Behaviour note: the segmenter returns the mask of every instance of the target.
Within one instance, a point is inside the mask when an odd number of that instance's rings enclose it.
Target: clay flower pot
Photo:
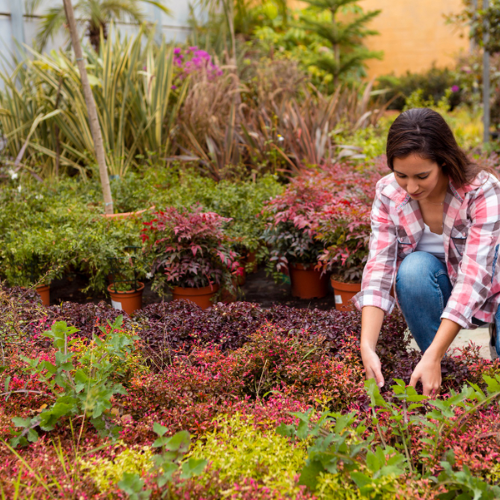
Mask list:
[[[206,309],[212,306],[213,304],[211,300],[215,295],[219,289],[219,285],[213,285],[200,288],[193,288],[175,287],[173,290],[173,300],[187,300],[193,302],[201,308]]]
[[[42,302],[43,306],[50,306],[50,285],[41,285],[36,287],[36,292],[40,295]]]
[[[144,283],[138,281],[138,286],[137,290],[125,291],[115,291],[113,283],[108,286],[108,291],[111,297],[112,305],[114,309],[122,310],[130,316],[135,311],[142,308],[142,298],[144,287]]]
[[[328,279],[326,275],[321,276],[321,271],[314,270],[314,264],[307,266],[300,264],[296,264],[289,267],[290,271],[291,286],[292,295],[299,298],[304,299],[321,298],[327,295],[328,291]]]
[[[345,283],[337,281],[332,277],[330,279],[332,286],[334,290],[335,302],[336,310],[343,311],[353,311],[354,307],[351,300],[361,289],[361,283]]]

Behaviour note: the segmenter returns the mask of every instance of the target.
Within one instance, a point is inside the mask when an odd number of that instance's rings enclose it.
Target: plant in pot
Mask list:
[[[121,258],[115,257],[111,258],[111,263],[110,268],[111,272],[108,276],[111,282],[107,288],[114,308],[122,310],[131,315],[137,310],[142,308],[142,297],[144,289],[144,283],[139,280],[146,276],[145,263],[140,246],[124,247]]]
[[[332,202],[332,196],[329,192],[302,179],[298,178],[291,183],[282,195],[274,198],[267,202],[262,212],[262,216],[267,222],[263,238],[268,246],[269,254],[266,270],[268,275],[272,275],[276,282],[283,281],[285,275],[289,274],[291,283],[292,295],[305,299],[324,297],[327,293],[327,277],[317,270],[318,258],[324,250],[324,244],[316,238],[316,222],[318,215],[328,203]]]
[[[217,297],[221,297],[224,292],[232,295],[236,294],[235,280],[242,271],[239,256],[231,247],[231,241],[224,233],[223,229],[230,220],[212,212],[203,212],[201,207],[195,206],[190,210],[171,207],[153,214],[154,218],[144,224],[142,234],[145,250],[152,262],[153,290],[162,294],[171,289],[174,300],[182,299],[191,301],[203,308],[208,308]]]
[[[131,289],[135,289],[134,281],[143,279],[145,275],[144,266],[145,268],[144,257],[139,249],[142,248],[141,233],[143,219],[139,217],[129,218],[112,218],[94,217],[87,221],[81,232],[81,242],[80,253],[77,260],[80,271],[84,272],[88,277],[88,286],[81,291],[85,293],[92,293],[101,294],[109,292],[108,287],[112,281],[122,282],[120,288],[125,287],[128,283]],[[114,302],[121,303],[120,299]]]
[[[54,279],[62,277],[64,271],[72,259],[72,243],[61,237],[61,231],[56,231],[51,228],[31,227],[30,228],[11,231],[3,235],[0,252],[2,275],[10,286],[19,286],[29,288],[35,288],[40,295],[42,302],[46,306],[50,305],[50,284]]]
[[[370,234],[370,214],[371,208],[366,200],[353,196],[348,199],[338,199],[324,209],[318,218],[314,227],[317,233],[316,238],[326,246],[319,257],[318,269],[323,273],[332,272],[330,280],[334,290],[336,309],[343,311],[351,311],[353,307],[350,301],[354,295],[361,290],[361,280],[364,267],[367,260],[369,250],[368,245]]]

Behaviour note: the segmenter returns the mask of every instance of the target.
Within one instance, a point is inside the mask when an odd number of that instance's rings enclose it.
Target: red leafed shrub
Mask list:
[[[254,397],[259,398],[273,390],[282,389],[287,394],[299,394],[298,398],[308,403],[313,403],[316,397],[320,396],[331,401],[330,406],[338,410],[364,397],[363,377],[360,365],[353,368],[332,359],[328,356],[328,350],[321,335],[303,335],[303,332],[294,330],[284,331],[279,327],[268,324],[251,336],[250,341],[233,354],[238,360],[238,379],[244,381],[244,392]]]
[[[233,290],[233,277],[241,274],[243,269],[239,262],[239,255],[230,248],[229,242],[223,231],[224,225],[231,220],[212,212],[202,212],[202,207],[195,207],[190,211],[168,207],[164,211],[156,212],[152,220],[144,223],[142,238],[152,258],[152,271],[161,275],[155,274],[154,288],[162,291],[166,286],[172,288],[177,286],[198,288],[210,285],[222,285],[226,288]]]
[[[368,244],[371,232],[370,219],[371,206],[357,198],[353,197],[349,199],[336,199],[324,209],[316,220],[314,227],[317,239],[322,242],[325,248],[319,257],[318,267],[324,272],[331,272],[345,282],[360,282],[365,264],[368,256]]]
[[[333,271],[338,273],[340,268],[347,269],[347,278],[353,277],[358,279],[367,254],[366,249],[370,230],[369,215],[375,192],[375,184],[382,176],[380,167],[355,167],[346,163],[303,170],[299,176],[291,181],[285,192],[266,203],[261,215],[268,225],[263,238],[271,248],[268,271],[274,273],[276,280],[280,272],[286,272],[288,264],[318,264],[318,259],[324,271]]]
[[[322,244],[316,240],[316,232],[313,228],[318,215],[326,205],[333,201],[334,195],[321,186],[310,185],[299,178],[292,181],[283,194],[266,203],[261,215],[266,221],[266,229],[264,235],[264,240],[271,248],[271,255],[268,261],[268,268],[271,272],[274,268],[278,272],[285,272],[290,264],[316,264],[319,255],[323,248]]]

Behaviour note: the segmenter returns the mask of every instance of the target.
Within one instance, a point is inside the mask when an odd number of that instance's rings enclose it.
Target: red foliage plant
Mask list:
[[[224,227],[231,219],[222,217],[212,212],[202,212],[201,207],[195,207],[190,210],[178,210],[173,207],[169,207],[162,211],[156,212],[153,219],[145,223],[142,232],[142,238],[146,246],[146,250],[152,257],[152,267],[153,273],[160,271],[163,275],[155,277],[155,288],[161,290],[166,285],[171,288],[176,286],[198,288],[216,284],[232,290],[234,277],[242,274],[243,269],[239,262],[239,255],[230,248],[229,241],[223,231]]]
[[[376,182],[381,178],[381,167],[364,167],[360,176],[359,168],[346,163],[312,169],[304,169],[301,174],[292,181],[283,194],[267,202],[261,214],[267,220],[267,228],[264,238],[271,247],[270,267],[279,272],[285,272],[289,263],[312,264],[326,272],[343,273],[346,279],[359,280],[367,255],[367,247],[370,230],[369,215],[374,194]]]

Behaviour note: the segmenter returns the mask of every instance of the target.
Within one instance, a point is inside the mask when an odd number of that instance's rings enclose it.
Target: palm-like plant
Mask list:
[[[145,20],[145,15],[139,3],[144,3],[156,6],[168,15],[171,11],[162,5],[162,1],[150,0],[78,0],[74,6],[75,13],[78,20],[85,25],[87,35],[95,51],[99,50],[102,32],[106,40],[109,22],[120,21],[126,18],[130,18],[141,25]],[[42,16],[41,26],[37,36],[37,41],[42,49],[49,39],[53,38],[66,21],[63,4],[59,6],[51,6]],[[26,0],[26,9],[29,13],[44,4],[44,0]]]

